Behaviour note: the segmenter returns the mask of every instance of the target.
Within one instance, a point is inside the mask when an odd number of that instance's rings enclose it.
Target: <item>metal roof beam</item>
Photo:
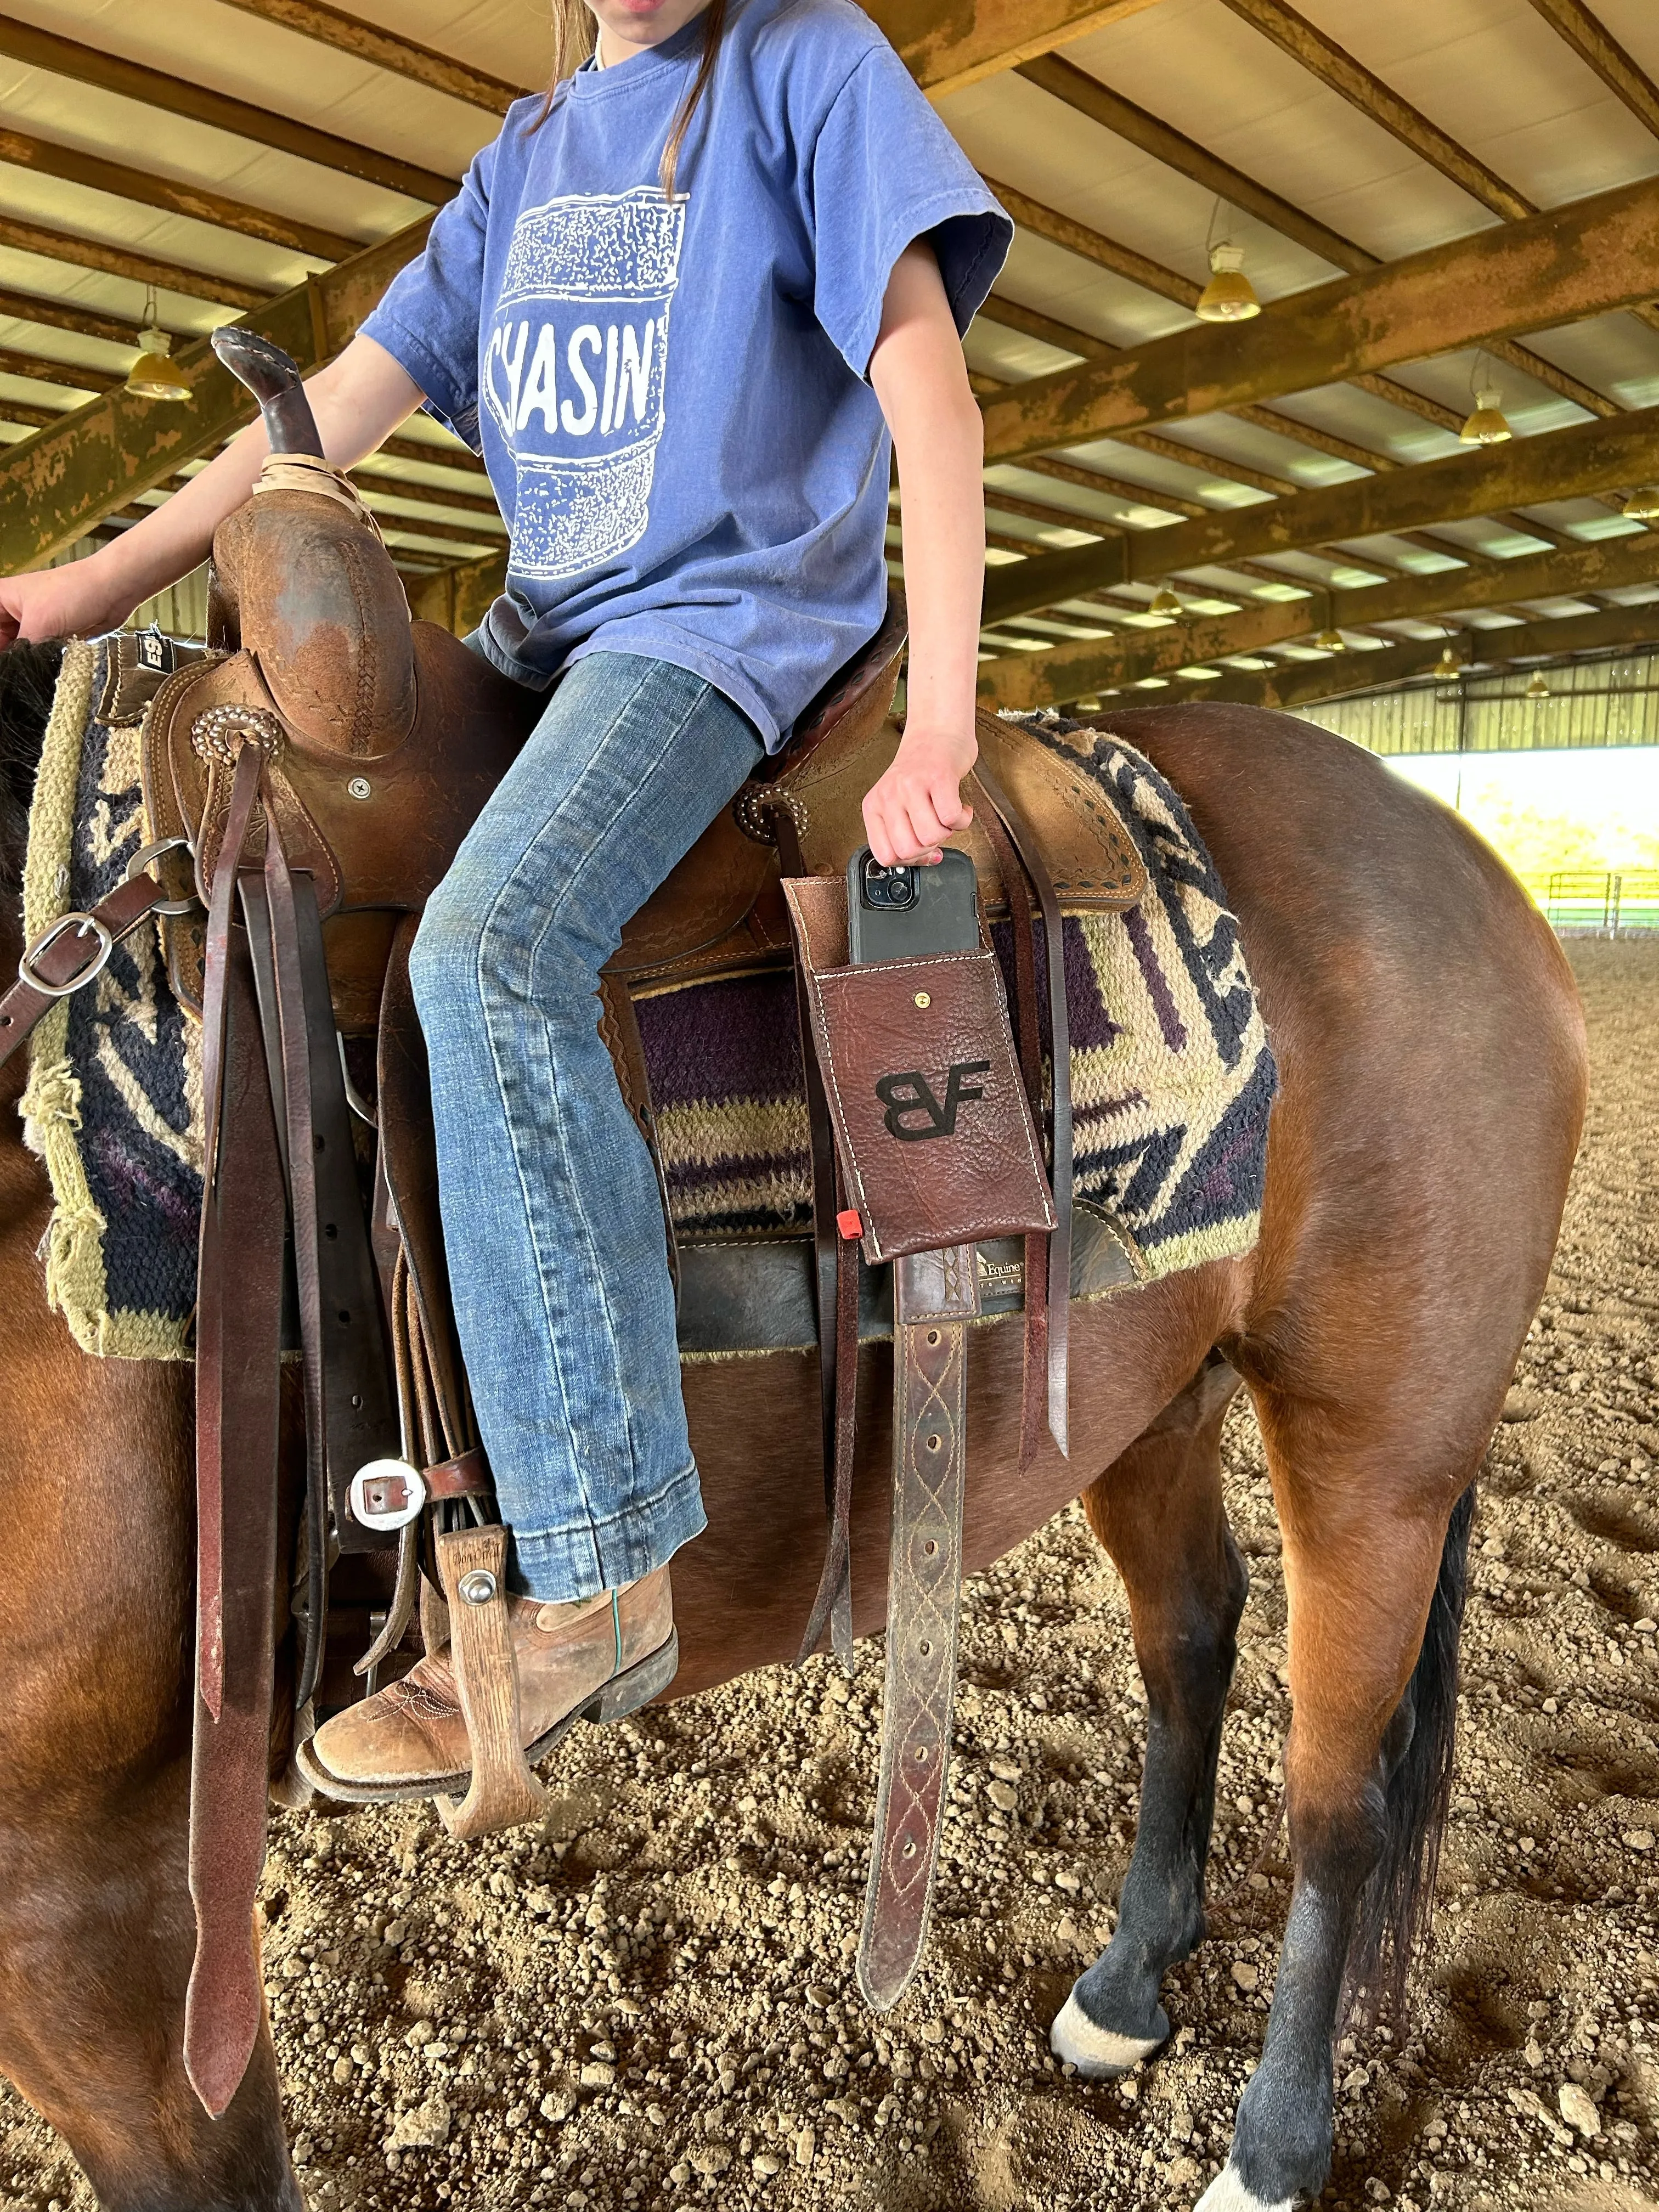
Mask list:
[[[1659,211],[1659,180],[1647,178],[1514,224],[1462,239],[1274,301],[1248,324],[1194,325],[1132,352],[1028,381],[984,399],[987,460],[1004,460],[1346,380],[1524,331],[1575,321],[1644,299],[1654,285],[1651,235]]]
[[[139,398],[118,387],[0,454],[0,574],[32,568],[76,541],[100,520],[173,475],[186,461],[216,448],[252,416],[253,401],[201,339],[174,356],[191,379],[193,404],[188,406]],[[431,224],[428,217],[270,301],[242,320],[283,347],[307,372],[331,358],[347,343],[396,273],[421,251]]]
[[[1188,695],[1219,703],[1253,704],[1292,712],[1347,693],[1382,690],[1433,670],[1446,643],[1445,639],[1409,641],[1381,651],[1333,656],[1329,660],[1294,664],[1261,676],[1228,670],[1220,679],[1193,686]],[[1650,605],[1461,635],[1458,643],[1480,660],[1497,665],[1619,647],[1650,646],[1659,640],[1659,610]]]
[[[456,180],[167,73],[0,14],[0,53],[33,67],[197,122],[435,206],[453,196]]]
[[[1498,512],[1659,479],[1659,407],[1602,422],[1600,418],[1531,439],[1466,451],[1443,459],[1300,494],[1295,500],[1211,514],[1199,520],[1074,551],[1054,553],[987,574],[983,613],[988,623],[1060,601],[1085,590],[1174,574],[1194,568],[1490,515]]]
[[[1580,0],[1531,0],[1534,8],[1653,135],[1659,137],[1659,88]]]
[[[226,4],[332,47],[336,51],[501,116],[529,88],[514,85],[399,33],[392,33],[319,0],[226,0]]]
[[[1645,535],[1581,544],[1569,549],[1466,569],[1405,577],[1362,589],[1315,589],[1308,599],[1253,603],[1227,617],[1185,621],[1166,629],[1131,631],[1111,641],[1062,644],[1043,655],[1021,656],[981,666],[978,684],[981,704],[1021,709],[1058,704],[1113,688],[1309,638],[1327,625],[1348,629],[1525,602],[1563,599],[1659,581],[1659,542]],[[1659,630],[1659,610],[1648,611]]]
[[[255,310],[276,294],[276,287],[250,285],[162,259],[8,216],[0,216],[0,246],[52,261],[86,268],[126,281],[246,311]]]
[[[162,177],[5,127],[0,130],[0,161],[236,233],[328,263],[345,258],[358,251],[357,243],[341,234],[281,216],[190,183]]]

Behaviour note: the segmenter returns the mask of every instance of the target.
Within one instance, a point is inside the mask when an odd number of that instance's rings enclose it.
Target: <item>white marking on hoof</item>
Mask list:
[[[1160,2039],[1134,2039],[1101,2027],[1090,2019],[1079,2003],[1074,1990],[1050,2028],[1050,2047],[1059,2058],[1075,2066],[1079,2073],[1092,2078],[1109,2078],[1123,2073],[1159,2047]]]
[[[1195,2212],[1292,2212],[1293,2198],[1270,2203],[1257,2197],[1245,2185],[1236,2166],[1231,2161],[1200,2199]]]

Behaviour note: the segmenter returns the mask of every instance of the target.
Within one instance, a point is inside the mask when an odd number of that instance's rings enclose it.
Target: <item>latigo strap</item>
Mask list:
[[[965,1468],[967,1322],[979,1313],[975,1249],[969,1243],[895,1262],[895,1448],[884,1709],[874,1845],[858,1964],[859,1984],[872,2007],[884,2011],[897,2002],[913,1976],[926,1939],[935,1875],[951,1739],[962,1570],[962,1524]]]

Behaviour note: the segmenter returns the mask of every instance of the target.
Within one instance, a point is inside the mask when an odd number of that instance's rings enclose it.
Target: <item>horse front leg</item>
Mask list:
[[[1170,2032],[1158,1992],[1164,1972],[1189,1954],[1204,1935],[1203,1882],[1211,1832],[1222,1717],[1237,1656],[1236,1632],[1248,1589],[1248,1575],[1227,1526],[1221,1493],[1219,1437],[1239,1378],[1219,1359],[1207,1365],[1083,1497],[1086,1516],[1122,1575],[1130,1601],[1136,1654],[1148,1695],[1148,1734],[1137,1838],[1110,1945],[1077,1983],[1050,2033],[1055,2054],[1096,2079],[1120,2075],[1158,2047]]]
[[[210,2121],[191,2091],[182,2063],[185,2001],[196,1935],[187,1880],[191,1574],[189,1369],[87,1358],[45,1308],[33,1255],[44,1224],[7,1182],[0,1159],[0,1212],[15,1224],[0,1243],[0,1368],[13,1413],[0,1488],[6,1537],[0,1627],[0,2067],[68,2142],[106,2212],[301,2212],[283,2141],[273,2050],[266,2030],[238,2095],[222,2120]]]

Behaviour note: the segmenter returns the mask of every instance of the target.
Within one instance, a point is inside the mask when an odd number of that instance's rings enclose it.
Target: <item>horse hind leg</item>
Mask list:
[[[1284,2212],[1323,2189],[1334,2147],[1334,2049],[1347,2000],[1362,1995],[1370,2011],[1397,2002],[1429,1899],[1449,1790],[1474,1460],[1450,1478],[1414,1480],[1407,1441],[1397,1437],[1346,1449],[1333,1439],[1328,1412],[1275,1406],[1270,1393],[1257,1398],[1284,1534],[1292,1720],[1284,1756],[1294,1886],[1261,2059],[1241,2100],[1227,2166],[1202,2199],[1198,2212]]]
[[[1221,1494],[1219,1443],[1224,1413],[1239,1385],[1232,1369],[1212,1358],[1148,1429],[1084,1494],[1085,1512],[1121,1573],[1130,1601],[1135,1650],[1148,1697],[1148,1735],[1137,1837],[1111,1944],[1077,1983],[1050,2031],[1053,2051],[1086,2075],[1104,2079],[1121,2073],[1158,2047],[1170,2030],[1158,1993],[1163,1973],[1189,1954],[1204,1936],[1203,1881],[1211,1833],[1223,1712],[1237,1657],[1236,1632],[1248,1589],[1248,1574],[1228,1528]]]

